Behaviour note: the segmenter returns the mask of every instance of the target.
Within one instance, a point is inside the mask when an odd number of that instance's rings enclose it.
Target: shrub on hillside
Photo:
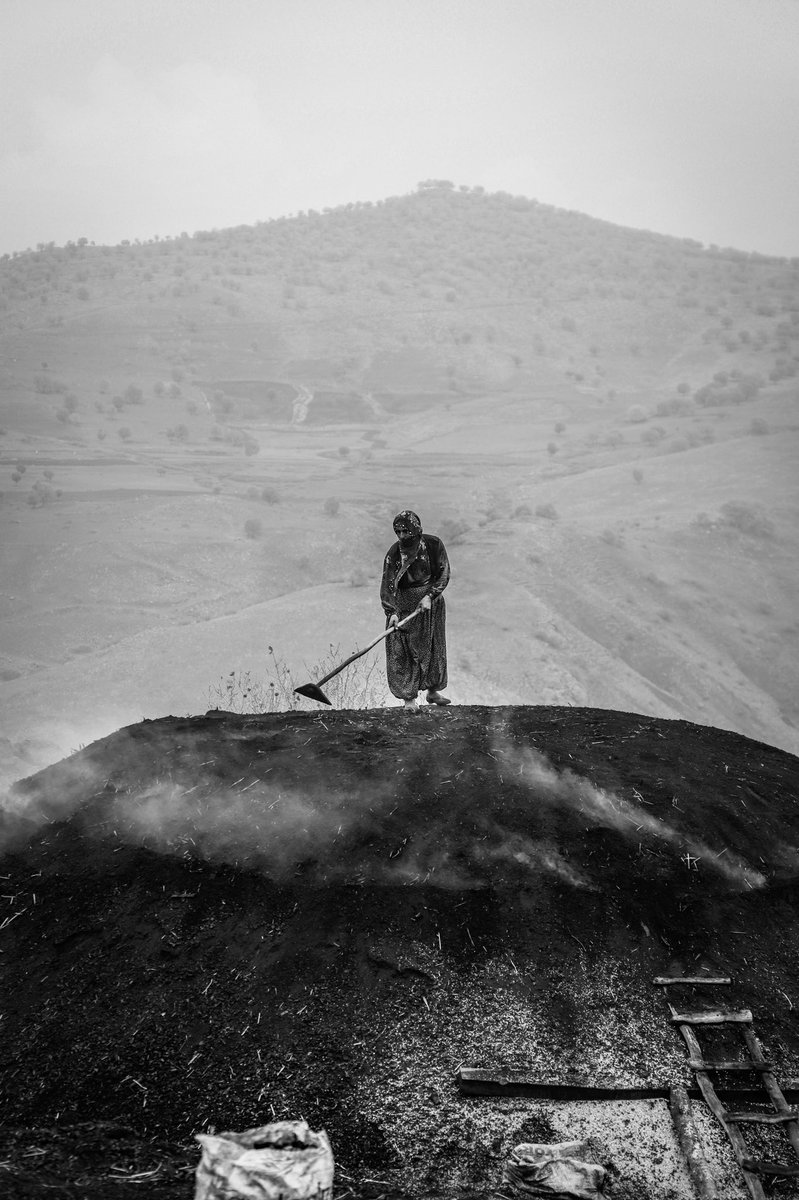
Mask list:
[[[609,528],[605,528],[600,535],[601,540],[607,544],[617,548],[623,547],[623,538],[620,532]]]
[[[68,389],[64,382],[54,379],[46,375],[36,375],[34,379],[34,389],[39,394],[59,394],[66,393]]]
[[[633,480],[638,484],[642,484],[644,477],[644,472],[639,468],[634,468],[632,472]]]
[[[49,484],[42,481],[36,481],[33,486],[27,498],[28,504],[32,507],[42,507],[53,502],[61,497],[62,493],[60,489],[58,490],[52,488]]]
[[[754,375],[748,375],[736,370],[729,372],[717,372],[711,382],[696,390],[693,397],[696,404],[706,407],[737,405],[754,399],[758,396],[762,383],[761,377]]]
[[[689,414],[692,410],[691,402],[683,397],[681,398],[671,398],[657,403],[655,410],[655,415],[662,418],[665,417]]]
[[[730,501],[721,506],[720,513],[720,524],[725,528],[751,536],[763,538],[774,538],[776,528],[761,506],[737,501]]]
[[[649,415],[642,405],[635,404],[628,408],[626,416],[629,423],[641,423],[645,422],[649,419]]]
[[[541,503],[536,506],[535,513],[536,517],[547,520],[554,521],[559,519],[557,511],[552,503]]]
[[[280,499],[278,491],[272,486],[264,486],[261,490],[261,500],[267,503],[272,504],[278,503]]]
[[[263,525],[260,519],[256,518],[248,518],[244,524],[244,532],[246,537],[252,539],[257,539],[261,537],[263,532]]]
[[[463,543],[470,527],[466,522],[457,518],[446,518],[439,523],[438,532],[445,545],[455,545]]]
[[[767,421],[762,418],[753,418],[749,426],[749,433],[758,436],[767,435],[770,431]]]
[[[334,517],[338,515],[340,507],[340,501],[335,497],[328,497],[324,503],[323,510],[325,515],[329,517]]]

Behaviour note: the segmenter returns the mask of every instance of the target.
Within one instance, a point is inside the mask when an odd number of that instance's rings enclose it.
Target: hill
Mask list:
[[[450,591],[452,696],[460,702],[587,704],[704,722],[798,751],[797,492],[799,264],[619,227],[520,197],[426,180],[412,195],[145,244],[41,246],[0,261],[0,477],[4,583],[0,601],[0,753],[7,778],[17,778],[112,729],[142,718],[207,708],[209,687],[236,670],[264,679],[272,661],[267,646],[300,677],[334,647],[344,655],[375,637],[382,623],[375,587],[394,512],[410,505],[446,541],[454,564]]]
[[[115,1195],[185,1196],[197,1156],[191,1135],[208,1127],[241,1129],[300,1113],[332,1135],[341,1195],[482,1196],[498,1179],[502,1158],[517,1141],[591,1136],[610,1173],[609,1197],[689,1200],[693,1192],[668,1119],[667,1088],[691,1076],[655,975],[731,975],[724,1004],[748,1007],[782,1082],[799,1073],[796,821],[799,759],[769,746],[707,727],[597,709],[454,707],[413,717],[380,711],[168,718],[127,727],[15,786],[3,829],[2,873],[8,897],[1,996],[9,1051],[0,1075],[4,1122],[0,1134],[9,1196],[38,1196],[57,1185],[64,1195],[104,1196],[115,1171]],[[523,1069],[539,1089],[526,1097],[459,1095],[453,1076],[459,1066]],[[696,1106],[706,1150],[724,1197],[739,1200],[746,1188],[714,1121]],[[720,1001],[706,986],[667,999],[704,1008]],[[605,1087],[605,1100],[575,1099],[578,1084]]]

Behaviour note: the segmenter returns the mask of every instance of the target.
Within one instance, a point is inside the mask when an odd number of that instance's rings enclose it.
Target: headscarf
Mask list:
[[[400,540],[403,536],[415,538],[421,536],[422,530],[421,521],[417,514],[409,510],[404,510],[394,518],[393,525],[394,532]]]

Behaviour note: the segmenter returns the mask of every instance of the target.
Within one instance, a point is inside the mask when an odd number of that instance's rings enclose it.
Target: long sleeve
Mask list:
[[[441,595],[449,583],[450,577],[450,566],[448,556],[443,543],[440,539],[436,538],[436,563],[431,562],[432,575],[429,593],[434,599]]]
[[[384,561],[380,592],[380,599],[386,617],[390,616],[396,612],[396,598],[393,586],[397,565],[391,548],[386,555]]]

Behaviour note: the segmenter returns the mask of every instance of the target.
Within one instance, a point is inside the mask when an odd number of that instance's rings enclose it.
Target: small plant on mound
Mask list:
[[[341,647],[330,644],[327,654],[313,667],[305,667],[303,677],[299,680],[286,663],[277,657],[272,646],[268,646],[269,659],[265,679],[256,679],[250,671],[232,671],[208,690],[209,707],[229,712],[254,714],[291,711],[316,707],[318,703],[297,695],[295,689],[303,684],[323,677],[342,660]],[[325,685],[324,690],[334,708],[355,709],[382,707],[387,699],[386,680],[375,653],[355,661]]]
[[[552,503],[544,503],[536,505],[535,512],[537,518],[554,521],[558,520],[558,515],[557,511]]]

